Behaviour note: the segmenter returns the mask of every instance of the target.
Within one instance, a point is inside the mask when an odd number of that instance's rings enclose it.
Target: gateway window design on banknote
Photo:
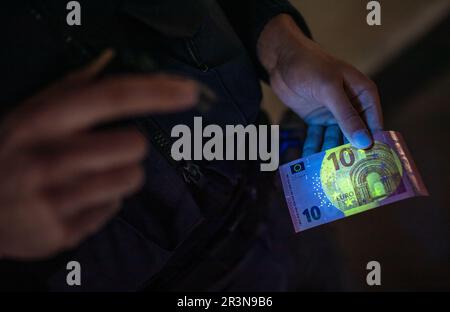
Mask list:
[[[400,134],[393,131],[376,132],[374,138],[375,142],[372,148],[368,150],[357,149],[348,144],[344,145],[291,162],[280,167],[280,174],[287,203],[296,233],[301,231],[377,207],[408,198],[418,196],[427,196],[428,192]]]

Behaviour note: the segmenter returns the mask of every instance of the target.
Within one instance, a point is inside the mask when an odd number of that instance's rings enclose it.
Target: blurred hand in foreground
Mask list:
[[[146,141],[136,129],[92,130],[100,124],[141,114],[179,111],[186,109],[197,102],[199,92],[197,84],[193,81],[170,75],[132,75],[101,79],[94,78],[103,69],[113,56],[111,51],[106,51],[95,61],[84,69],[75,72],[31,98],[5,118],[0,125],[0,235],[0,256],[5,258],[28,259],[44,258],[76,245],[89,235],[95,232],[117,212],[123,198],[138,190],[144,178],[141,162],[146,153]]]

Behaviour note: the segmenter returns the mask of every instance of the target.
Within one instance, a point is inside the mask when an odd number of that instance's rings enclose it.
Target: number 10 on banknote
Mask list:
[[[304,230],[358,213],[404,199],[417,196],[427,196],[428,192],[400,134],[393,131],[376,132],[374,138],[375,142],[372,148],[365,150],[356,149],[349,144],[344,145],[291,162],[280,167],[280,175],[286,200],[296,233]]]

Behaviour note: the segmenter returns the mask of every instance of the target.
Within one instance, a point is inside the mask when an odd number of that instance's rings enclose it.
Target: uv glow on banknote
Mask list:
[[[301,231],[323,224],[397,201],[416,196],[427,196],[428,192],[400,134],[393,131],[383,131],[374,134],[375,143],[371,149],[365,150],[357,149],[348,144],[331,149],[291,162],[280,167],[280,173],[286,200],[296,232]]]

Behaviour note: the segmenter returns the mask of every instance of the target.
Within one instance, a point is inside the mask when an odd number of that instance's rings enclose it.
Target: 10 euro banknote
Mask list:
[[[348,144],[334,148],[291,162],[280,167],[280,172],[284,193],[294,226],[296,232],[298,232],[361,212],[397,201],[416,196],[427,196],[428,192],[400,134],[393,131],[384,131],[373,134],[375,142],[372,148],[365,150],[357,149]]]

